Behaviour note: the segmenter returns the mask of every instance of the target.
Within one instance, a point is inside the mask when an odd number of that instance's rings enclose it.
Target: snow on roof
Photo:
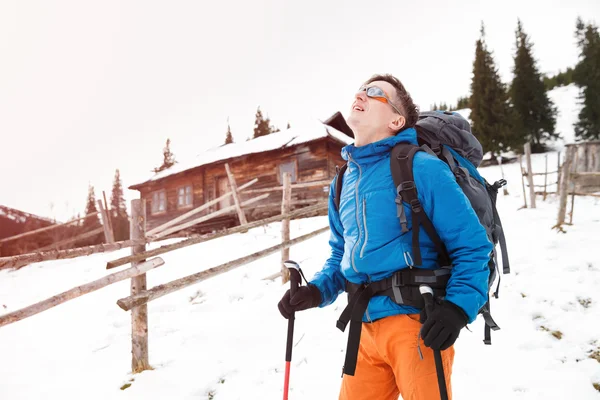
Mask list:
[[[146,183],[154,181],[201,166],[245,155],[260,153],[283,148],[290,147],[328,137],[330,137],[344,145],[351,144],[354,140],[346,135],[332,128],[326,127],[321,123],[317,123],[309,129],[305,128],[292,128],[282,131],[243,142],[227,144],[209,149],[199,154],[192,160],[177,163],[172,167],[155,174],[146,181],[130,186],[133,187]]]

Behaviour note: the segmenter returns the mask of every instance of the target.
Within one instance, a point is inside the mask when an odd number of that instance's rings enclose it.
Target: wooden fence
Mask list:
[[[71,289],[19,310],[0,316],[0,327],[25,319],[73,299],[126,279],[131,279],[130,296],[117,300],[117,305],[126,311],[131,311],[132,325],[132,372],[137,373],[150,369],[148,339],[147,303],[153,300],[182,289],[191,285],[278,252],[282,252],[281,260],[285,261],[289,256],[288,248],[330,230],[328,226],[290,240],[289,223],[291,219],[309,215],[327,210],[328,205],[327,201],[291,211],[291,194],[292,188],[290,175],[285,173],[282,197],[282,214],[249,223],[247,221],[239,226],[220,232],[203,235],[195,235],[185,240],[148,251],[144,248],[151,239],[146,236],[146,216],[145,203],[138,199],[132,201],[131,206],[132,211],[130,240],[125,244],[132,247],[132,255],[109,262],[105,268],[110,269],[130,263],[130,267],[107,275],[102,278]],[[282,220],[282,243],[251,254],[170,282],[148,289],[146,285],[146,272],[163,265],[164,261],[158,255],[234,233],[245,232],[252,228],[265,225]],[[155,236],[169,229],[180,228],[186,224],[176,225],[181,219],[175,223],[168,223],[153,230]],[[244,220],[243,208],[244,204],[238,201],[234,207],[241,222]],[[238,197],[237,192],[245,186],[237,187],[234,180],[230,178],[231,195]],[[107,248],[112,250],[125,247],[124,243],[106,243]],[[40,255],[33,256],[29,255],[28,261],[31,262]],[[285,283],[286,277],[282,267],[282,278]],[[68,258],[67,254],[61,254],[62,258]],[[4,263],[4,267],[11,264]]]

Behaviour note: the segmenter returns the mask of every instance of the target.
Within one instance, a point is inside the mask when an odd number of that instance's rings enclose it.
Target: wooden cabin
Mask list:
[[[55,222],[50,219],[5,206],[0,205],[0,256],[10,256],[25,253],[44,245],[48,244],[51,239],[48,234],[35,234],[22,239],[10,240],[5,239],[33,230],[53,225]]]
[[[156,174],[146,181],[128,187],[140,191],[140,198],[146,202],[147,231],[165,223],[230,191],[225,164],[229,165],[238,187],[257,177],[258,181],[248,188],[248,192],[241,192],[241,203],[258,195],[254,190],[281,187],[283,174],[288,171],[292,177],[292,185],[301,183],[329,181],[335,176],[336,168],[345,162],[341,156],[341,148],[354,140],[334,129],[319,124],[311,130],[290,129],[243,142],[224,145],[203,152],[192,160],[182,162]],[[282,190],[272,190],[268,197],[243,208],[248,222],[281,214]],[[330,185],[324,184],[306,188],[292,189],[292,210],[327,199]],[[239,225],[238,214],[234,211],[224,216],[217,217],[194,226],[185,233],[203,233]],[[231,196],[192,217],[197,218],[234,204]]]

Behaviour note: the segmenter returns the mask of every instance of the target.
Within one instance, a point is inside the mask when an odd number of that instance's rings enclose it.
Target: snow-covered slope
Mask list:
[[[149,303],[150,362],[154,369],[134,376],[130,372],[130,315],[116,306],[116,300],[129,294],[129,282],[118,283],[25,320],[0,328],[0,399],[216,399],[281,399],[287,324],[275,306],[287,288],[276,282],[262,280],[280,267],[277,254]],[[492,301],[493,315],[503,330],[492,334],[493,346],[483,345],[483,322],[481,318],[459,337],[452,383],[456,399],[599,399],[600,394],[592,385],[600,382],[600,359],[600,263],[597,252],[600,223],[600,199],[576,197],[573,225],[565,227],[566,234],[552,230],[558,211],[557,197],[537,198],[537,209],[521,209],[523,199],[518,164],[504,165],[509,195],[499,195],[498,206],[505,227],[513,273],[502,277],[500,299]],[[347,336],[336,329],[334,324],[347,301],[342,295],[335,304],[323,309],[308,310],[297,315],[291,378],[291,399],[337,399]],[[10,312],[106,274],[105,262],[128,254],[128,250],[70,260],[40,263],[15,271],[0,271],[0,312]],[[280,240],[280,225],[276,224],[162,255],[167,264],[148,273],[148,288],[273,245]],[[290,256],[300,262],[308,278],[319,269],[329,254],[326,233],[293,248]],[[292,222],[292,238],[326,225],[325,216]],[[499,167],[481,168],[482,175],[491,182],[502,177]],[[546,154],[533,155],[534,172],[543,171]],[[548,153],[548,165],[556,166],[556,153]]]

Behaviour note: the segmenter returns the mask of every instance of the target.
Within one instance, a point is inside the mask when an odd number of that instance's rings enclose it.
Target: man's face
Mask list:
[[[355,94],[355,98],[351,108],[350,115],[347,122],[354,132],[359,135],[364,132],[384,133],[391,129],[390,124],[402,117],[396,112],[391,105],[381,99],[367,97],[366,91],[360,91]],[[368,87],[375,86],[383,90],[386,95],[392,102],[396,102],[396,90],[390,83],[383,81],[374,81],[364,86]]]

